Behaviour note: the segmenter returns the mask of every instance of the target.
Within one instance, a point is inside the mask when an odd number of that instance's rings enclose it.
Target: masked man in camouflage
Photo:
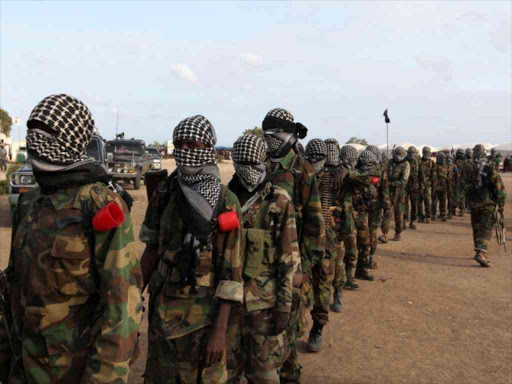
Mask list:
[[[289,355],[281,370],[281,383],[300,383],[300,368],[295,342],[304,330],[304,311],[311,303],[312,289],[319,289],[318,285],[311,287],[311,271],[313,266],[322,263],[325,249],[325,230],[322,214],[321,200],[314,168],[302,157],[297,155],[293,148],[297,140],[305,137],[307,133],[306,127],[299,123],[295,123],[293,114],[279,107],[268,112],[263,121],[262,126],[270,158],[270,170],[272,184],[286,190],[291,197],[295,208],[298,239],[301,258],[301,266],[294,277],[294,295],[290,322],[287,332],[287,341],[289,349]]]
[[[121,197],[109,188],[110,178],[103,168],[87,157],[86,150],[95,129],[94,121],[88,108],[76,98],[63,94],[47,96],[33,110],[27,122],[27,148],[38,187],[20,196],[14,215],[10,258],[4,281],[10,306],[3,315],[9,324],[8,333],[4,321],[0,321],[0,381],[7,383],[54,383],[58,384],[93,383],[128,383],[130,361],[136,357],[137,335],[142,316],[142,303],[141,298],[142,276],[133,234],[133,226],[127,206]],[[104,213],[107,205],[119,214],[118,220],[95,219],[98,212]]]
[[[243,303],[241,210],[237,197],[220,182],[220,173],[216,163],[216,135],[213,125],[203,116],[198,115],[183,119],[173,131],[174,153],[178,169],[166,180],[161,182],[151,197],[139,238],[147,245],[141,260],[145,283],[149,282],[149,308],[148,353],[145,375],[145,383],[170,383],[174,384],[223,383],[227,382],[226,355],[226,332],[231,309]],[[222,226],[221,217],[230,217],[230,225]]]
[[[388,177],[387,172],[383,165],[382,161],[378,161],[375,166],[374,172],[379,182],[370,185],[370,193],[371,199],[368,212],[368,218],[370,233],[370,248],[369,267],[373,269],[377,268],[377,263],[375,259],[375,256],[377,248],[377,232],[382,223],[383,212],[389,214],[389,210],[391,209],[391,204],[389,194]],[[374,145],[368,145],[366,149],[374,154],[379,159],[381,158],[379,148]]]
[[[448,189],[447,196],[448,210],[447,219],[452,219],[452,217],[456,215],[456,209],[455,186],[455,167],[452,155],[449,151],[446,154],[447,165],[448,169]]]
[[[340,151],[340,159],[342,163],[342,167],[335,179],[334,186],[338,192],[337,203],[337,207],[333,213],[335,224],[335,229],[337,242],[344,245],[344,253],[340,251],[337,258],[336,266],[343,262],[345,265],[345,274],[340,268],[336,268],[333,285],[336,291],[342,288],[351,289],[358,289],[359,285],[355,281],[354,276],[358,258],[356,229],[353,202],[353,198],[356,188],[365,188],[369,186],[369,179],[366,174],[360,175],[355,169],[358,158],[358,153],[356,149],[349,145],[344,145]]]
[[[462,176],[466,194],[466,198],[471,210],[471,221],[473,232],[474,248],[475,254],[474,259],[483,267],[490,267],[490,262],[486,254],[488,249],[488,244],[491,238],[493,225],[495,224],[495,217],[496,209],[503,213],[506,196],[504,185],[495,164],[490,164],[486,158],[486,153],[484,145],[478,144],[473,149],[473,158],[471,162],[466,162],[462,171]]]
[[[421,188],[421,178],[422,176],[420,160],[417,155],[417,149],[413,146],[409,146],[407,153],[407,160],[409,163],[410,169],[410,173],[408,181],[404,191],[404,216],[403,229],[405,230],[407,226],[407,222],[406,221],[410,219],[409,227],[412,229],[416,229],[416,225],[413,223],[417,220]],[[409,201],[410,203],[410,212],[409,209]]]
[[[434,193],[433,188],[436,183],[437,179],[436,164],[432,160],[431,156],[432,156],[430,147],[426,146],[422,149],[423,155],[420,166],[422,171],[421,196],[419,207],[419,221],[427,224],[431,222],[432,214],[432,198]]]
[[[465,203],[465,195],[462,175],[462,171],[466,162],[464,152],[465,151],[461,149],[457,149],[456,154],[455,166],[454,171],[455,193],[456,206],[458,207],[459,211],[459,217],[463,217],[464,213]]]
[[[334,275],[335,264],[338,251],[334,232],[331,226],[332,217],[331,212],[335,203],[333,198],[337,193],[333,187],[333,181],[339,169],[339,147],[335,139],[330,139],[328,144],[320,139],[312,139],[306,147],[305,156],[315,170],[321,196],[323,217],[326,230],[326,250],[325,256],[321,264],[318,264],[312,268],[314,284],[318,284],[320,288],[314,295],[314,304],[311,313],[313,321],[313,326],[310,332],[308,343],[308,350],[312,352],[319,352],[322,348],[322,331],[328,320],[328,315],[330,300],[330,289]],[[341,312],[343,305],[343,294],[342,290],[337,290],[334,299],[334,306],[337,312]]]
[[[232,154],[236,173],[228,186],[237,196],[241,204],[245,243],[245,256],[243,272],[244,288],[244,302],[241,315],[242,335],[241,340],[235,333],[228,343],[235,351],[243,349],[241,353],[228,360],[228,369],[231,383],[239,383],[243,372],[249,383],[280,384],[279,370],[284,361],[284,332],[288,326],[292,302],[292,285],[293,275],[300,263],[294,208],[289,195],[285,190],[272,184],[267,176],[265,165],[266,153],[264,140],[256,135],[249,134],[241,137],[234,144]]]
[[[433,189],[434,191],[433,197],[432,212],[432,219],[436,221],[437,206],[439,203],[439,214],[438,218],[445,222],[447,221],[447,195],[449,186],[448,175],[449,173],[448,166],[446,163],[446,156],[444,152],[438,152],[436,158],[436,182]]]
[[[398,242],[401,238],[403,214],[404,190],[409,178],[410,166],[406,158],[406,151],[398,145],[393,152],[393,156],[388,165],[388,180],[390,191],[390,198],[393,204],[395,223],[395,235],[393,239]],[[378,239],[382,242],[387,242],[387,235],[389,231],[389,226],[391,217],[391,213],[384,221],[383,235]]]

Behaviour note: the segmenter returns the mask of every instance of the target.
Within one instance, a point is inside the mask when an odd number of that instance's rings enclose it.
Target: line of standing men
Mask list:
[[[280,108],[269,111],[262,123],[266,142],[254,135],[243,135],[233,145],[234,176],[228,186],[221,184],[215,155],[216,131],[205,116],[195,115],[180,122],[173,131],[177,169],[157,186],[151,196],[139,237],[147,245],[140,261],[137,254],[130,215],[131,201],[103,169],[86,157],[85,151],[95,129],[93,118],[83,102],[64,94],[47,96],[34,108],[28,120],[27,147],[39,187],[23,195],[15,209],[9,265],[0,278],[2,321],[0,328],[0,381],[12,383],[127,383],[130,366],[138,356],[138,333],[143,311],[141,292],[148,286],[149,302],[148,354],[145,375],[145,383],[238,383],[244,374],[250,383],[300,383],[301,371],[295,341],[304,334],[306,313],[310,309],[314,324],[309,334],[308,349],[318,352],[322,347],[322,331],[328,320],[332,289],[333,311],[343,311],[343,289],[358,289],[355,279],[374,280],[368,269],[378,267],[375,259],[377,227],[388,225],[394,211],[396,240],[401,239],[403,203],[410,167],[403,148],[397,148],[387,166],[380,163],[378,149],[370,146],[359,155],[350,145],[340,148],[336,140],[311,140],[302,155],[297,141],[307,135],[307,128],[294,120],[292,113]],[[488,204],[472,205],[472,217],[488,219]],[[488,186],[488,168],[479,166],[477,184]],[[473,168],[466,166],[463,174],[467,178]]]

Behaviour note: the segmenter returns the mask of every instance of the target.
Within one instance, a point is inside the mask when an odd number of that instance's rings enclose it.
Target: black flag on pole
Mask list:
[[[383,114],[383,115],[385,118],[385,123],[387,124],[391,122],[388,116],[388,110],[386,109]]]

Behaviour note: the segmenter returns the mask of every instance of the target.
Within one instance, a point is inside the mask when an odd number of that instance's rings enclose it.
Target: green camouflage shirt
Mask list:
[[[242,240],[241,209],[237,198],[226,186],[222,186],[224,200],[220,200],[221,212],[235,211],[238,216],[239,228],[226,233],[219,232],[218,225],[214,223],[207,244],[200,247],[199,262],[195,270],[197,286],[183,285],[178,270],[179,253],[182,249],[184,237],[188,231],[182,218],[178,206],[186,203],[180,200],[177,191],[179,187],[177,177],[172,177],[170,183],[162,182],[152,195],[140,233],[140,240],[148,245],[157,247],[160,260],[157,270],[153,272],[148,288],[150,294],[159,297],[150,299],[162,307],[150,308],[150,313],[157,312],[161,321],[159,326],[168,338],[178,338],[212,324],[215,318],[218,300],[220,299],[239,304],[243,302],[242,259]],[[161,198],[166,192],[166,184],[170,190],[168,201]]]
[[[10,382],[19,383],[128,383],[129,363],[135,352],[139,326],[142,318],[142,302],[141,298],[142,276],[133,234],[133,225],[127,208],[121,197],[108,189],[104,184],[97,183],[59,191],[51,195],[42,195],[38,188],[24,194],[20,199],[16,208],[8,276],[10,301],[13,324],[11,331],[16,353],[23,361],[11,361]],[[89,203],[94,215],[110,201],[117,203],[124,210],[125,220],[121,227],[105,232],[94,232],[95,243],[95,266],[91,266],[91,244],[84,231],[85,220],[81,206],[82,201]],[[5,334],[0,332],[0,350],[7,351]],[[3,355],[0,363],[7,361]]]
[[[277,311],[290,312],[292,301],[292,278],[300,263],[295,217],[295,211],[290,197],[286,191],[278,187],[273,187],[271,183],[267,183],[264,188],[251,197],[242,208],[245,243],[245,256],[243,273],[245,305],[248,312],[276,307]]]
[[[410,169],[409,177],[407,183],[406,190],[413,192],[420,190],[420,186],[422,175],[422,171],[420,161],[415,155],[413,159],[406,158],[409,163]]]
[[[388,174],[389,186],[393,188],[401,188],[403,189],[406,185],[408,181],[410,172],[410,166],[408,161],[404,159],[404,160],[400,162],[395,162],[392,158],[388,164]]]
[[[314,169],[303,157],[297,156],[293,150],[291,150],[284,156],[278,164],[274,163],[271,178],[272,184],[283,188],[291,197],[295,208],[297,229],[300,253],[301,253],[301,267],[303,272],[307,273],[313,265],[317,264],[323,259],[326,241],[325,228],[322,215],[321,199]]]
[[[441,165],[442,164],[436,164],[436,178],[437,176],[435,187],[436,185],[436,191],[443,191],[448,192],[449,188],[449,165],[445,164]]]
[[[378,162],[376,165],[372,173],[376,173],[376,174],[379,179],[378,185],[371,184],[369,187],[372,198],[371,200],[369,210],[390,209],[391,204],[389,191],[388,178],[387,172],[382,163]]]
[[[466,197],[470,207],[478,208],[487,205],[496,204],[501,207],[505,206],[506,192],[502,179],[495,164],[491,164],[484,162],[480,168],[474,161],[466,161],[462,170],[462,181],[463,187],[466,193]]]
[[[422,179],[422,185],[425,187],[432,187],[436,184],[437,180],[436,164],[429,158],[427,159],[423,158],[421,159]]]

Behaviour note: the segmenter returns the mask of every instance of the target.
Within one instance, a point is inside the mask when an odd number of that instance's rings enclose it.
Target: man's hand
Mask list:
[[[289,313],[277,311],[274,311],[272,317],[274,329],[274,335],[278,335],[284,331],[287,327],[289,323]]]
[[[333,184],[334,189],[339,191],[341,188],[342,187],[344,178],[348,175],[348,171],[346,168],[342,167],[341,168],[334,177]]]
[[[213,327],[211,331],[205,353],[205,359],[204,363],[205,367],[209,367],[221,361],[222,357],[225,352],[225,342],[226,328],[217,328]]]
[[[294,288],[301,288],[304,281],[304,274],[300,272],[296,272],[293,277],[292,280],[292,284]]]

